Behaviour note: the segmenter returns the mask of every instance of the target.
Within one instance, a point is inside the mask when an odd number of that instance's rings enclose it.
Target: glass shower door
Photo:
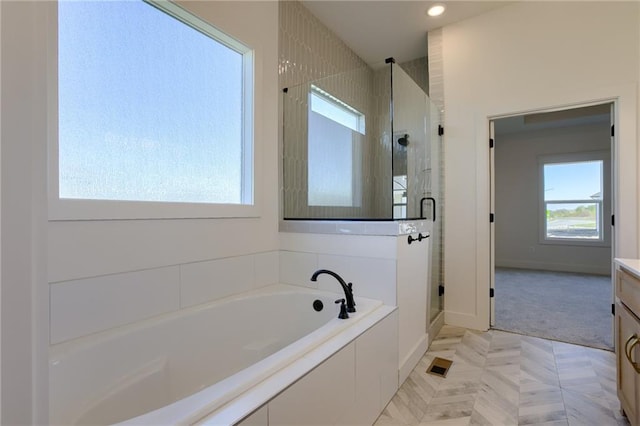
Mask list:
[[[443,156],[441,140],[442,136],[439,135],[439,127],[441,120],[439,108],[429,99],[429,114],[430,132],[428,152],[428,166],[430,170],[430,177],[427,196],[433,199],[426,202],[424,207],[433,221],[431,234],[430,297],[429,322],[433,322],[443,310],[444,306],[443,251],[443,192]],[[430,204],[431,210],[426,206]]]
[[[431,221],[430,241],[431,247],[429,259],[424,259],[429,265],[428,289],[429,301],[427,322],[431,323],[443,311],[443,295],[440,287],[443,282],[442,203],[443,174],[442,170],[443,158],[441,150],[441,136],[439,135],[440,113],[439,109],[424,92],[401,67],[392,65],[392,130],[393,134],[392,147],[392,162],[394,201],[394,219],[417,218],[424,218]]]

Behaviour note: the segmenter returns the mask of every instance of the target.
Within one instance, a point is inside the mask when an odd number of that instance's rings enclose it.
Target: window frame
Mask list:
[[[366,135],[366,118],[364,114],[328,92],[313,84],[311,84],[311,88],[309,92],[309,109],[314,112],[334,121],[363,135]],[[332,116],[327,115],[320,111],[313,108],[314,103],[313,101],[314,97],[323,102],[330,105],[331,108],[338,111],[352,115],[355,119],[356,125],[352,127],[344,123]]]
[[[167,219],[214,218],[237,218],[260,217],[260,208],[256,191],[257,161],[256,145],[254,140],[255,130],[255,51],[248,46],[217,28],[181,6],[169,0],[141,0],[149,5],[172,17],[231,49],[243,55],[243,98],[242,183],[241,203],[236,204],[216,203],[109,200],[60,198],[59,193],[58,77],[58,9],[56,1],[49,9],[48,20],[47,72],[48,158],[48,216],[50,221],[85,220]]]
[[[611,185],[610,178],[611,174],[610,169],[610,153],[607,151],[590,151],[590,152],[544,155],[538,157],[538,165],[539,189],[538,193],[539,207],[538,213],[539,221],[539,244],[551,245],[603,247],[610,246],[611,235],[610,228],[605,220],[607,211],[609,211]],[[589,162],[590,161],[602,161],[602,179],[601,188],[603,197],[599,200],[590,199],[588,200],[554,200],[550,203],[566,204],[582,202],[592,204],[596,204],[600,207],[598,213],[600,218],[601,239],[555,238],[547,238],[547,231],[546,207],[549,201],[545,201],[545,191],[544,166],[550,164]]]

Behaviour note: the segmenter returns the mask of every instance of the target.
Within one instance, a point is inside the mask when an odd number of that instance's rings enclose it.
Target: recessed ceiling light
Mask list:
[[[432,17],[440,16],[440,15],[444,13],[445,9],[446,8],[442,5],[434,5],[428,9],[427,14]]]

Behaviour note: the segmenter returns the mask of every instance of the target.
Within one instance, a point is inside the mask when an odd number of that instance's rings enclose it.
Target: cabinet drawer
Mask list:
[[[616,274],[616,297],[631,310],[634,314],[639,315],[640,313],[640,279],[629,273],[620,267]]]
[[[631,363],[626,356],[625,350],[629,342],[635,337],[640,335],[640,325],[634,315],[623,305],[618,303],[616,306],[616,335],[615,340],[617,368],[617,392],[621,407],[624,411],[631,425],[637,425],[637,409],[638,391],[637,386],[639,377]],[[634,362],[638,362],[638,349],[636,348],[631,355]]]

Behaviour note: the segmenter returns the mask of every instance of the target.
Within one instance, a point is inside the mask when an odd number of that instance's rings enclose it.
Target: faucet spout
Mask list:
[[[347,312],[356,312],[355,305],[351,283],[347,284],[338,274],[330,270],[324,269],[316,270],[311,277],[311,281],[316,282],[318,276],[322,274],[327,274],[335,278],[340,284],[345,294],[345,298],[347,306]]]

